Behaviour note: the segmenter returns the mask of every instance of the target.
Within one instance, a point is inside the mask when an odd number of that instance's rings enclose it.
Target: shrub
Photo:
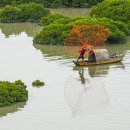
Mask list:
[[[21,9],[18,8],[13,6],[6,6],[5,8],[0,11],[0,22],[8,23],[19,22],[19,20],[21,17]]]
[[[6,6],[5,8],[1,9],[0,14],[0,21],[3,22],[7,23],[18,22],[37,22],[42,18],[40,17],[47,16],[50,12],[49,10],[44,8],[43,5],[38,4],[34,3],[29,3],[31,4],[23,4],[16,7],[14,6]]]
[[[43,44],[52,44],[54,45],[59,44],[63,45],[66,37],[67,35],[70,31],[72,27],[72,25],[66,24],[68,25],[58,24],[51,24],[47,26],[42,29],[42,31],[35,36],[33,41],[34,43]]]
[[[6,5],[12,5],[10,4],[14,5],[15,3],[15,5],[28,3],[32,2],[45,5],[45,7],[49,8],[53,8],[68,7],[90,7],[103,1],[104,0],[1,0],[0,2],[0,6],[2,6],[2,7]]]
[[[45,85],[45,83],[39,80],[36,80],[32,82],[32,85],[38,87]]]
[[[68,17],[69,18],[64,18],[58,19],[53,22],[55,24],[68,24],[74,20],[72,19]]]
[[[22,13],[22,17],[23,21],[34,22],[38,22],[43,16],[47,16],[50,12],[49,10],[44,8],[43,5],[34,3],[29,3],[31,4],[23,4],[19,6],[17,6],[21,9]]]
[[[27,101],[28,97],[28,91],[26,90],[26,86],[21,80],[17,80],[19,81],[16,81],[13,83],[6,81],[0,81],[0,107],[1,107],[12,104],[16,102],[20,102]]]
[[[42,17],[39,23],[41,25],[45,25],[43,26],[48,25],[52,23],[57,20],[61,19],[65,19],[65,22],[67,18],[67,20],[70,19],[69,17],[58,14],[54,14],[54,15],[51,14],[45,17]]]
[[[12,0],[1,0],[0,3],[0,7],[4,7],[4,6],[12,4]]]
[[[128,25],[123,22],[119,21],[115,21],[111,19],[107,18],[88,18],[82,17],[84,18],[80,17],[77,17],[79,18],[76,18],[74,22],[71,22],[75,25],[87,25],[87,24],[91,25],[96,24],[96,25],[100,25],[109,29],[110,29],[110,38],[107,40],[110,42],[119,41],[125,38],[126,36],[127,35],[128,35],[130,30],[128,29]]]
[[[97,25],[102,26],[109,29],[110,31],[110,36],[108,40],[108,42],[117,42],[121,40],[125,39],[126,35],[130,34],[129,33],[128,25],[127,25],[123,22],[119,21],[115,21],[111,19],[107,18],[94,18],[80,17],[76,17],[78,18],[67,20],[69,19],[60,19],[55,21],[51,24],[47,26],[44,27],[41,32],[37,34],[34,38],[34,43],[45,44],[58,44],[63,45],[67,36],[67,34],[69,34],[71,30],[74,25]]]
[[[89,14],[93,17],[103,17],[110,18],[114,20],[126,22],[130,20],[130,0],[106,0],[96,6],[93,7],[91,13]]]

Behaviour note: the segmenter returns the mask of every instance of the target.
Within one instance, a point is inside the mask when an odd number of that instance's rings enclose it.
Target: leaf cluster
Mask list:
[[[117,21],[128,22],[130,19],[130,0],[106,0],[101,3],[93,7],[92,6],[92,10],[90,14],[93,17],[97,17],[101,18],[103,17],[110,18]]]
[[[19,102],[27,101],[28,97],[28,91],[26,90],[26,86],[21,80],[17,80],[19,81],[16,81],[13,83],[6,81],[0,81],[0,107],[6,106],[14,103]]]
[[[45,26],[50,24],[53,23],[53,22],[58,20],[58,23],[60,23],[59,19],[60,20],[61,20],[63,24],[63,19],[66,23],[67,20],[71,20],[71,18],[69,18],[69,17],[58,14],[51,14],[45,17],[42,17],[39,23],[41,26]]]
[[[32,3],[28,3],[30,4],[23,4],[16,6],[9,6],[11,5],[6,6],[0,10],[0,22],[7,23],[22,22],[38,22],[41,17],[46,16],[51,12],[48,9],[44,8],[44,6],[40,4]]]
[[[85,7],[90,7],[99,3],[103,1],[104,0],[1,0],[0,3],[0,7],[3,7],[7,5],[16,5],[28,3],[32,2],[40,4],[43,4],[45,7],[50,8],[56,8],[71,7],[75,7],[82,8],[80,7],[84,8],[83,7],[87,8]]]
[[[36,80],[32,82],[32,85],[38,87],[45,85],[45,83],[39,80]]]
[[[47,23],[44,21],[45,23],[43,24],[48,26],[44,26],[41,32],[38,33],[34,38],[34,43],[45,44],[54,44],[54,45],[58,44],[63,45],[65,42],[67,36],[70,32],[74,25],[98,25],[109,29],[110,31],[110,36],[108,40],[108,42],[113,42],[123,40],[126,36],[130,34],[130,29],[129,31],[128,25],[123,22],[119,21],[115,21],[111,19],[107,18],[98,18],[78,17],[74,19],[68,18],[70,19],[65,18],[52,20],[52,22],[48,22],[47,20]],[[51,24],[48,25],[48,23],[49,23]],[[45,18],[46,20],[46,17]]]

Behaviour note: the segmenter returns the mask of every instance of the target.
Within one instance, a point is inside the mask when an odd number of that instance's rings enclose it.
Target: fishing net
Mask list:
[[[86,48],[90,48],[94,46],[103,46],[109,37],[110,35],[110,30],[107,28],[97,25],[82,25],[78,26],[74,26],[70,33],[68,35],[65,42],[65,45],[81,45]]]
[[[80,76],[80,78],[78,78],[71,76],[67,81],[65,87],[65,98],[67,102],[71,109],[74,116],[78,114],[82,114],[94,112],[94,113],[97,112],[102,111],[106,105],[107,105],[109,100],[108,99],[108,95],[106,91],[102,82],[98,79],[94,78],[86,79]]]

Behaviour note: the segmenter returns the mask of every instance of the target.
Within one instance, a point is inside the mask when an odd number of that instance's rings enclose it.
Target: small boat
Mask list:
[[[88,60],[84,61],[73,61],[74,64],[80,66],[90,66],[95,65],[108,64],[122,61],[125,55],[125,54],[116,55],[116,53],[115,53],[111,55],[109,55],[107,50],[105,49],[95,49],[97,50],[93,50],[95,57],[95,59],[93,63],[92,61],[90,62],[88,57]]]

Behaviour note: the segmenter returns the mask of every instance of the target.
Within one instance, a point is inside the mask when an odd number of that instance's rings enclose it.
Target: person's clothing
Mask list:
[[[86,50],[84,49],[80,50],[79,52],[81,56],[84,55],[84,54]]]
[[[79,59],[83,59],[81,60],[84,61],[84,54],[86,50],[84,49],[83,49],[79,51],[80,55],[77,60],[78,61]]]
[[[91,50],[88,55],[90,57],[94,52],[95,51]]]
[[[91,62],[96,62],[96,59],[95,54],[93,50],[91,50],[88,55],[88,61]]]
[[[79,59],[83,59],[81,60],[84,61],[84,56],[82,55],[80,55],[77,60],[78,61]]]

